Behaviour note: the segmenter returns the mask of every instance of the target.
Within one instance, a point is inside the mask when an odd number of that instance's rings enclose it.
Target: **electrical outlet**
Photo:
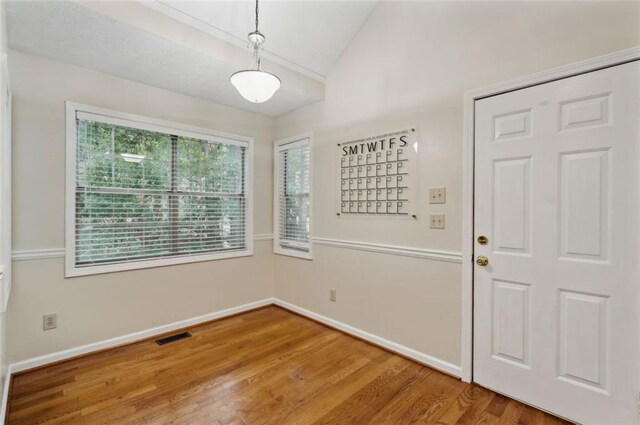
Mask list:
[[[330,292],[330,301],[335,302],[336,302],[337,293],[336,289],[331,289]]]
[[[433,188],[429,189],[429,203],[432,204],[442,204],[446,203],[446,188],[442,187],[443,188]]]
[[[49,330],[57,328],[57,313],[52,313],[54,314],[47,314],[43,316],[43,330]]]
[[[433,229],[444,229],[445,227],[445,215],[443,214],[431,214],[430,217],[430,228]]]

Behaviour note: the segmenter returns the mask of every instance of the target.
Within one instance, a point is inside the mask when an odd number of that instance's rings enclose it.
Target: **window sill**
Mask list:
[[[72,259],[67,252],[66,263],[65,277],[69,278],[92,275],[152,268],[209,261],[237,258],[253,256],[253,249],[250,248],[245,250],[222,253],[208,254],[180,257],[164,258],[149,260],[136,261],[128,263],[119,263],[80,267],[76,267]],[[68,262],[71,258],[71,263]]]
[[[311,251],[302,251],[293,249],[289,249],[274,245],[274,254],[292,257],[304,259],[309,260],[313,260],[313,257]]]

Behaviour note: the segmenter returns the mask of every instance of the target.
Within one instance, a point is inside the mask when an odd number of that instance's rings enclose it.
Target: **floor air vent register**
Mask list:
[[[181,333],[169,336],[156,340],[156,343],[161,346],[170,343],[181,340],[192,336],[189,332],[184,332],[182,333]]]

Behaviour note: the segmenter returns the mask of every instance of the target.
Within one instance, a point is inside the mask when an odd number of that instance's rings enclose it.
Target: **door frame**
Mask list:
[[[465,92],[463,99],[463,144],[462,148],[463,156],[462,214],[463,218],[462,237],[462,304],[461,379],[466,382],[473,382],[473,295],[474,203],[474,167],[475,157],[474,153],[475,101],[480,99],[505,93],[609,67],[622,64],[640,59],[640,46],[627,49],[564,66],[514,79]]]

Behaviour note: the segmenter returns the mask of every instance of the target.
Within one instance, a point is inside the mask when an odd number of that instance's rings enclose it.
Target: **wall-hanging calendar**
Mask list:
[[[415,217],[416,205],[417,165],[418,158],[417,154],[418,144],[417,132],[414,127],[409,129],[351,141],[338,144],[340,193],[338,199],[338,215],[366,215]]]

